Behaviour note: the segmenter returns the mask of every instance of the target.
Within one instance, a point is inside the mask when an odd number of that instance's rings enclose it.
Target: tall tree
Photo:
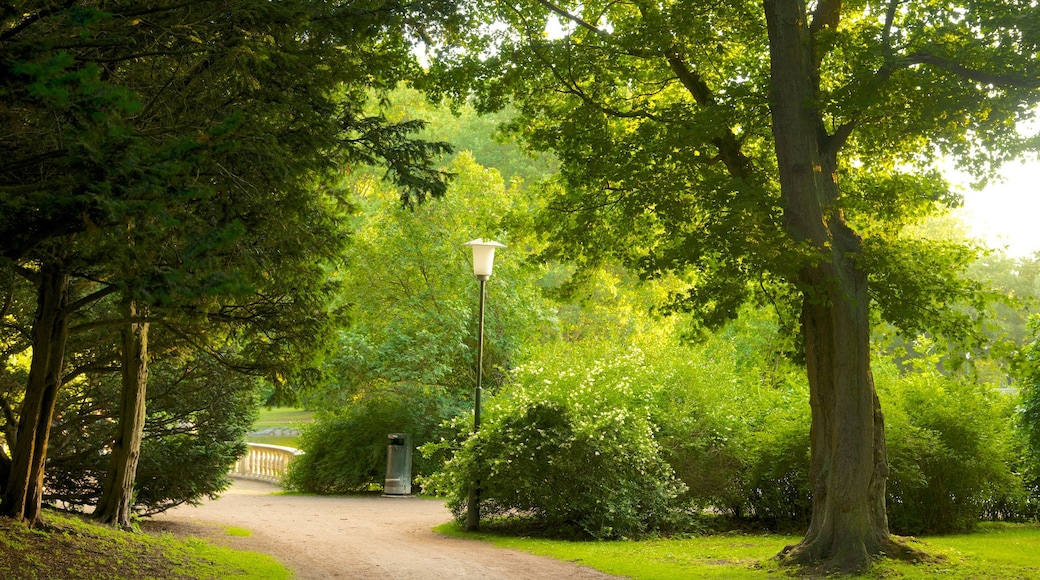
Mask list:
[[[72,0],[64,3],[32,2],[0,12],[0,115],[3,119],[0,152],[6,160],[0,178],[0,258],[37,284],[39,305],[33,328],[33,360],[0,514],[33,523],[38,521],[50,417],[61,378],[70,315],[100,297],[125,290],[144,306],[186,305],[183,315],[254,323],[254,353],[285,362],[304,334],[299,324],[289,334],[264,334],[279,312],[298,307],[322,321],[317,301],[324,290],[323,263],[336,258],[345,236],[336,214],[345,197],[327,186],[340,167],[374,163],[385,166],[405,202],[443,193],[445,180],[428,163],[447,146],[411,138],[421,122],[393,123],[362,110],[371,89],[392,89],[400,79],[419,72],[409,38],[436,32],[452,3],[331,3],[302,0],[275,3],[246,0],[167,2]],[[72,275],[96,282],[92,292],[71,298],[68,289]]]
[[[128,528],[131,522],[134,486],[144,433],[148,368],[148,337],[149,323],[138,321],[138,305],[132,300],[125,300],[125,315],[128,322],[122,326],[121,355],[121,388],[116,436],[111,449],[108,469],[97,506],[93,514],[94,518],[106,523]]]
[[[618,255],[649,277],[679,271],[692,283],[674,304],[713,324],[729,318],[757,287],[796,297],[810,387],[813,518],[803,542],[785,551],[786,562],[820,563],[825,570],[862,570],[874,556],[901,551],[889,534],[884,501],[887,467],[882,413],[870,375],[870,304],[909,332],[928,327],[963,333],[965,319],[950,314],[948,300],[972,293],[959,271],[962,248],[904,237],[903,227],[933,210],[937,202],[956,202],[933,165],[940,154],[954,155],[977,176],[1038,143],[1016,133],[1016,122],[1033,117],[1040,94],[1040,8],[1031,1],[940,2],[768,0],[706,3],[690,0],[643,2],[522,0],[518,3],[482,2],[473,12],[489,26],[475,26],[464,51],[445,46],[433,67],[445,82],[438,88],[462,98],[475,91],[480,109],[493,111],[513,101],[522,114],[512,125],[538,149],[555,151],[562,164],[560,184],[550,202],[544,224],[564,248],[590,264],[606,254]]]

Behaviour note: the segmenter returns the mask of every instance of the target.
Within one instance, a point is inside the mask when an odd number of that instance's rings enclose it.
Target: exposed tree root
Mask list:
[[[787,545],[776,557],[781,565],[801,567],[796,575],[809,578],[819,578],[837,575],[848,575],[865,573],[872,562],[886,558],[917,564],[922,563],[936,563],[945,560],[942,556],[933,555],[909,545],[908,539],[890,535],[882,544],[881,548],[875,554],[868,554],[866,549],[846,549],[832,554],[823,552],[817,543]]]

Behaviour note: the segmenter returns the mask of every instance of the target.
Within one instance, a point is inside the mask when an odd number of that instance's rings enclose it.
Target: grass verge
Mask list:
[[[110,580],[139,579],[166,580],[211,579],[289,579],[292,573],[271,556],[219,547],[199,538],[176,539],[170,534],[156,535],[126,532],[88,522],[76,516],[47,512],[42,526],[34,530],[6,518],[0,518],[0,578],[27,580],[59,578],[66,580],[79,580],[103,578]]]
[[[660,539],[641,541],[599,542],[579,542],[503,536],[489,533],[466,533],[455,523],[438,526],[437,531],[445,535],[489,541],[500,547],[515,549],[576,563],[608,573],[640,580],[701,579],[755,579],[796,577],[795,570],[780,568],[772,558],[786,545],[797,542],[800,537],[764,534],[758,535],[739,533],[716,534],[679,539]],[[938,563],[917,565],[889,560],[878,561],[862,578],[936,579],[967,580],[1040,578],[1040,525],[984,524],[973,534],[908,539],[916,546],[943,559]]]

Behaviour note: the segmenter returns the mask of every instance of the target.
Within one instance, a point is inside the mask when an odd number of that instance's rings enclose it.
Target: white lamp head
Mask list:
[[[475,277],[479,280],[486,280],[490,278],[493,268],[495,249],[507,247],[500,243],[490,240],[486,241],[479,238],[463,244],[472,248],[473,252],[473,269]]]

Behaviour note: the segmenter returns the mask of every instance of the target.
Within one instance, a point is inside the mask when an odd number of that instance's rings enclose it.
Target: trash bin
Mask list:
[[[384,495],[411,495],[411,479],[412,455],[410,435],[401,433],[388,434],[386,479],[384,485]]]

